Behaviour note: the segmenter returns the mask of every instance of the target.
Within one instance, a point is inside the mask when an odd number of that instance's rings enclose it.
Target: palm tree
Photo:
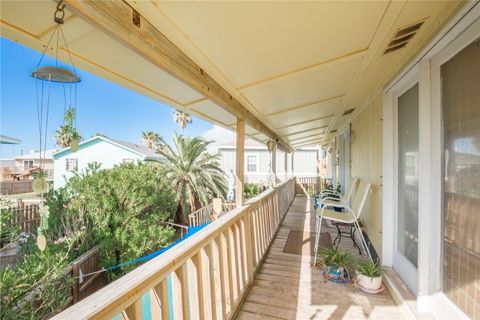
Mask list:
[[[220,167],[220,154],[213,155],[207,152],[207,147],[213,141],[207,141],[202,138],[197,137],[193,138],[175,134],[173,138],[175,147],[174,149],[161,138],[159,147],[157,152],[165,157],[167,161],[167,177],[169,177],[176,193],[177,210],[175,219],[177,223],[185,223],[186,219],[186,213],[195,211],[200,206],[206,206],[215,197],[219,197],[224,198],[227,191],[227,182],[226,175]]]
[[[71,128],[71,126],[67,124],[68,125],[63,125],[59,127],[56,131],[55,136],[56,144],[60,147],[65,148],[69,147],[72,140],[73,140],[73,136]]]
[[[146,132],[142,132],[142,143],[146,145],[148,149],[153,150],[155,150],[156,145],[160,139],[160,136],[156,133],[152,131],[148,131]]]
[[[192,119],[190,115],[180,110],[176,110],[174,114],[174,121],[179,124],[179,125],[181,129],[181,133],[183,136],[183,131],[187,124],[192,122]]]

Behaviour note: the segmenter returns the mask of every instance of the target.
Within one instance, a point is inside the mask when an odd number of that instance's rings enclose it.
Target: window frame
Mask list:
[[[255,173],[259,173],[259,154],[253,153],[246,153],[245,156],[245,173],[250,174]],[[254,157],[255,159],[255,163],[249,163],[249,157]],[[255,171],[250,171],[249,169],[249,165],[255,165]]]
[[[65,164],[65,168],[67,172],[77,172],[78,170],[78,159],[76,158],[67,158],[64,160],[66,160]],[[69,161],[74,161],[75,164],[73,168],[70,168],[69,165]]]

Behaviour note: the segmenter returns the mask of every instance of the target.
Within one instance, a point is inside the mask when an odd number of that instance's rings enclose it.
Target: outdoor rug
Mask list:
[[[308,256],[314,256],[315,233],[311,232],[306,232],[299,230],[290,230],[287,239],[286,243],[283,250],[284,253],[301,255]],[[329,233],[321,233],[319,249],[326,248],[332,248],[332,244],[331,239]]]

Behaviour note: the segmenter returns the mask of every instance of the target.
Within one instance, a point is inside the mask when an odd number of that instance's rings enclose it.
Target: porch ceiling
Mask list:
[[[276,134],[295,147],[325,143],[335,135],[330,132],[336,129],[337,133],[355,117],[372,97],[423,47],[461,6],[461,2],[446,1],[424,2],[413,1],[373,2],[220,2],[126,1],[211,76],[234,97]],[[228,128],[235,124],[235,117],[182,82],[157,67],[138,54],[76,16],[67,14],[64,31],[75,61],[81,68],[149,96],[177,108],[185,109],[195,115]],[[53,24],[52,17],[56,3],[49,1],[1,1],[1,35],[40,51],[47,42]],[[425,22],[411,42],[400,50],[383,55],[388,43],[399,29],[425,19]],[[269,138],[247,125],[246,134],[265,142]],[[343,117],[343,112],[353,108],[353,112]],[[60,57],[65,60],[65,51]]]

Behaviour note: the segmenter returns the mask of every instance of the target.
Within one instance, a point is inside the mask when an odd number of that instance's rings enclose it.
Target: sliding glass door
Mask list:
[[[477,39],[459,52],[452,58],[441,66],[441,89],[443,116],[444,155],[443,216],[443,291],[460,309],[473,319],[480,319],[480,39]]]

